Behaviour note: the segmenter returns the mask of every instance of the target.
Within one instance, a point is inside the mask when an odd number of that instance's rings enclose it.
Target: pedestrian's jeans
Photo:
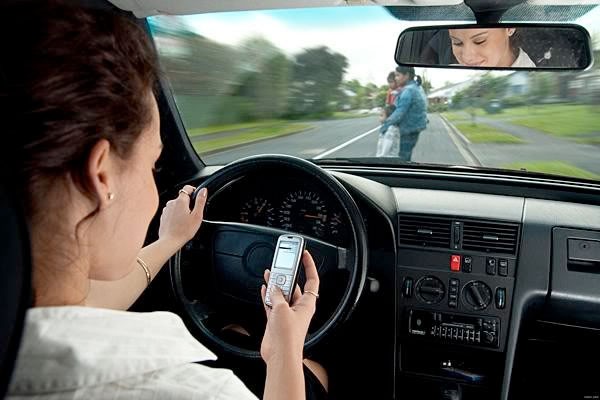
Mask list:
[[[420,131],[410,133],[401,133],[400,140],[399,158],[403,161],[411,161],[412,153],[415,146],[417,142],[419,137]]]

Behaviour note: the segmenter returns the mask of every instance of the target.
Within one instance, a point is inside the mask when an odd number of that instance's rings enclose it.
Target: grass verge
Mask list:
[[[228,135],[223,137],[201,141],[194,143],[194,147],[198,153],[214,152],[218,150],[245,144],[264,139],[268,139],[300,132],[311,128],[311,125],[303,123],[282,123],[274,125],[252,128],[235,135]]]
[[[524,169],[528,171],[544,173],[556,175],[580,178],[585,179],[600,180],[600,175],[591,172],[577,167],[571,164],[561,161],[538,161],[534,162],[520,162],[508,164],[502,167],[515,170]]]
[[[468,123],[459,123],[454,126],[473,143],[493,143],[516,144],[525,143],[525,141],[520,138],[497,129],[485,124],[479,123],[475,125]]]

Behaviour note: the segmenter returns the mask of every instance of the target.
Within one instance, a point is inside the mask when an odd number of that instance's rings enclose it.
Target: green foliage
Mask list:
[[[375,96],[374,101],[373,107],[381,107],[385,106],[385,104],[387,97],[388,89],[386,85],[378,90]]]
[[[496,77],[488,73],[484,75],[469,86],[461,91],[457,92],[452,98],[453,108],[458,109],[469,107],[483,107],[491,100],[501,98],[506,91],[507,83],[507,76],[502,76]]]
[[[528,100],[526,96],[511,96],[502,99],[502,103],[505,108],[507,108],[525,106],[528,104]]]
[[[530,78],[532,87],[530,93],[532,100],[538,103],[548,98],[552,92],[555,86],[555,77],[549,73],[539,72],[541,73],[531,74]]]
[[[326,115],[332,112],[332,105],[335,101],[335,95],[339,87],[348,64],[346,57],[323,46],[305,50],[296,56],[293,68],[292,83],[289,89],[289,100],[288,115],[293,116],[310,115]]]
[[[434,113],[439,113],[448,111],[448,105],[446,104],[440,103],[438,104],[430,104],[428,107],[428,111]]]

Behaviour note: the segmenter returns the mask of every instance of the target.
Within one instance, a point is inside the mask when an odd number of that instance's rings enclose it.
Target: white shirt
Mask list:
[[[230,370],[213,368],[191,363],[209,360],[216,360],[216,356],[193,337],[176,314],[165,312],[139,313],[84,307],[43,307],[28,309],[23,336],[7,399],[161,399],[232,399],[230,400],[257,399]]]
[[[520,48],[518,57],[515,60],[511,67],[526,68],[535,68],[536,66],[535,64],[528,55],[522,48]]]

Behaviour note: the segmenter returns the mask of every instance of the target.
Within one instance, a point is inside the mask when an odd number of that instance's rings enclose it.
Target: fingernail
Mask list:
[[[207,193],[207,189],[206,188],[202,188],[200,191],[200,193],[199,193],[201,197],[206,197]]]

